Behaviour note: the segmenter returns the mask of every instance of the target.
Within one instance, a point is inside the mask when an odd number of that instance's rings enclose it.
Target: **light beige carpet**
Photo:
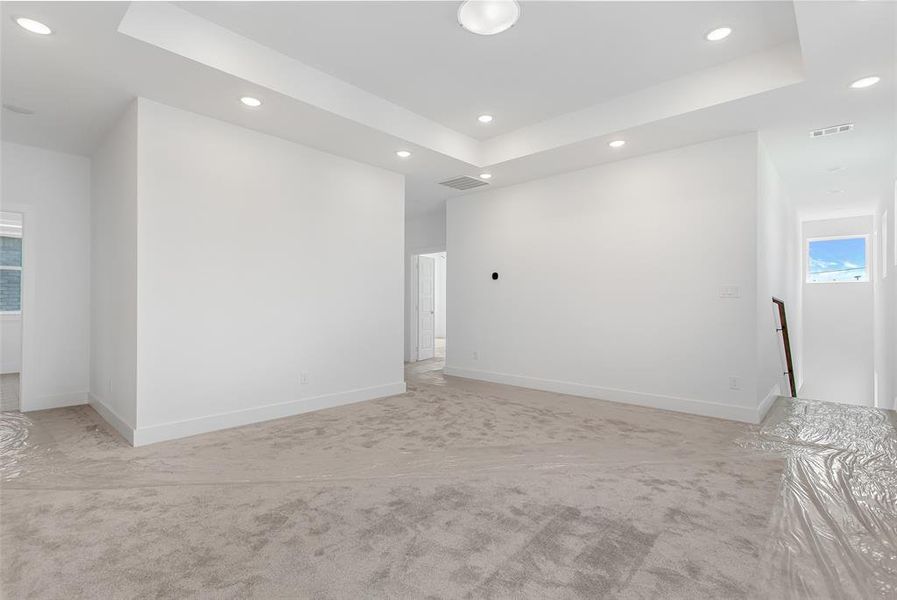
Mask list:
[[[850,512],[867,500],[860,485],[833,486],[825,469],[798,474],[801,455],[815,461],[831,436],[806,440],[808,418],[840,419],[834,411],[815,417],[802,404],[780,401],[773,424],[760,427],[444,377],[434,364],[418,364],[408,368],[410,390],[405,395],[134,449],[129,447],[87,407],[2,416],[0,527],[3,598],[313,598],[317,599],[532,598],[847,598],[880,593],[884,584],[894,585],[893,556],[857,558],[857,546],[880,550],[869,538],[882,535],[889,481],[864,488],[879,499],[865,506],[880,513],[866,531]],[[802,551],[809,538],[787,541],[793,528],[825,522],[826,502],[843,512],[831,527],[850,522],[849,540]],[[815,514],[803,514],[795,495],[815,488],[823,494],[841,494],[844,505],[826,497]],[[881,438],[869,447],[842,450],[856,457],[883,447]],[[890,417],[878,420],[877,436],[886,435]],[[848,476],[863,477],[856,464]]]

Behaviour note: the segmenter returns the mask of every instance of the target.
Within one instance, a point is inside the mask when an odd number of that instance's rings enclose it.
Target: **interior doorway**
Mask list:
[[[22,358],[22,324],[23,239],[24,225],[23,215],[19,213],[4,211],[0,213],[0,411],[20,411]]]
[[[415,313],[413,320],[415,327],[414,337],[416,347],[412,357],[413,361],[431,361],[444,363],[446,351],[446,283],[447,257],[445,252],[418,254],[415,261],[416,287]]]

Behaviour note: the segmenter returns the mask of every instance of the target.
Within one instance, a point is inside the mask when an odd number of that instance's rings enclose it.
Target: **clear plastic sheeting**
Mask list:
[[[9,480],[17,478],[22,472],[23,466],[23,459],[28,449],[26,444],[32,424],[28,417],[18,412],[2,412],[0,416],[0,470],[3,480]]]
[[[779,497],[770,521],[770,540],[762,558],[761,573],[765,580],[758,588],[762,598],[793,599],[897,598],[897,432],[897,413],[872,408],[803,400],[779,399],[756,435],[744,441],[747,447],[786,455]]]

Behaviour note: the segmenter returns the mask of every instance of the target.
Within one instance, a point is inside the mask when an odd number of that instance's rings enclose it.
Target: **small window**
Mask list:
[[[22,264],[22,238],[16,237],[0,236],[0,312],[21,312],[21,286]]]
[[[808,240],[808,262],[807,283],[835,283],[866,282],[870,281],[866,258],[867,241],[865,236],[845,237]]]

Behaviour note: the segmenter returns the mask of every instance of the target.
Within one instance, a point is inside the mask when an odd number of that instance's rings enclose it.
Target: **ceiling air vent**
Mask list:
[[[814,138],[828,136],[847,132],[853,129],[854,125],[850,123],[837,125],[811,131],[809,137]]]
[[[485,181],[473,177],[465,176],[460,176],[440,182],[440,184],[458,190],[467,190],[483,186],[490,185]]]

